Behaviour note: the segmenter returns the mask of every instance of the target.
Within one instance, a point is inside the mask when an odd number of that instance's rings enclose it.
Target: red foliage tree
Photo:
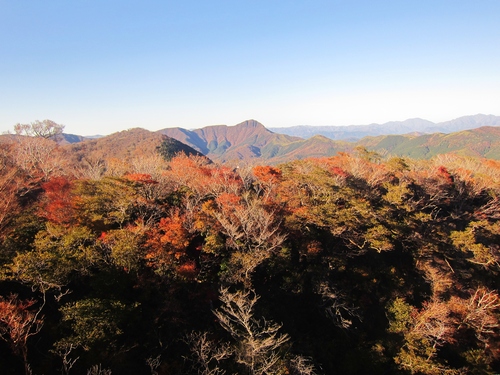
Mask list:
[[[8,298],[0,297],[0,337],[7,342],[15,353],[22,356],[26,375],[31,373],[28,361],[28,338],[36,334],[41,330],[43,323],[43,319],[39,317],[40,310],[34,312],[31,308],[37,302],[34,300],[29,300],[23,301],[18,299],[17,295],[12,295]]]
[[[281,178],[282,173],[280,169],[270,166],[257,166],[253,168],[253,173],[256,178],[263,182],[270,183],[274,183],[278,182]]]
[[[185,220],[183,215],[177,210],[173,210],[170,216],[161,219],[157,226],[148,232],[147,249],[145,257],[148,265],[162,273],[173,270],[177,267],[189,261],[186,251],[191,239],[191,235],[186,229],[183,224]]]
[[[40,212],[41,216],[54,223],[64,225],[71,225],[74,221],[75,200],[72,191],[73,184],[66,177],[54,177],[42,185],[45,195],[45,200]]]

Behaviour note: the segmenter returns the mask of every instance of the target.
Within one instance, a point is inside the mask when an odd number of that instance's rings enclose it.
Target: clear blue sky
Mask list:
[[[175,126],[194,128],[217,124],[233,125],[248,119],[256,119],[268,127],[303,125],[341,125],[377,123],[419,117],[437,122],[479,113],[500,115],[500,0],[405,0],[385,1],[329,0],[174,0],[0,0],[0,132],[12,129],[14,124],[49,119],[66,126],[65,132],[84,135],[105,134],[134,127],[156,130]]]

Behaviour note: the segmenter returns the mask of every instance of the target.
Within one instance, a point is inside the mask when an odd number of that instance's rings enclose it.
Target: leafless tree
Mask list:
[[[228,237],[228,246],[236,250],[232,253],[230,261],[231,269],[228,281],[233,282],[243,282],[248,288],[250,285],[250,277],[256,267],[271,256],[273,252],[280,248],[286,237],[280,233],[280,224],[273,212],[269,212],[255,199],[246,197],[242,204],[215,212],[216,217],[223,229],[223,233]]]
[[[302,356],[296,356],[289,360],[290,375],[315,375],[317,374],[314,366],[311,362],[311,360]]]
[[[61,358],[62,362],[62,375],[68,375],[76,362],[78,361],[79,357],[73,358],[70,357],[71,352],[78,346],[72,343],[65,342],[58,346],[53,352]]]
[[[31,179],[36,181],[41,180],[46,180],[51,176],[64,174],[67,163],[67,158],[56,142],[50,139],[39,137],[18,137],[14,149],[14,159],[17,166],[22,171]]]
[[[99,158],[95,158],[89,157],[91,158],[85,158],[82,160],[82,164],[78,169],[78,177],[86,178],[94,180],[100,180],[104,175],[106,171],[106,163],[103,159]]]
[[[254,309],[255,305],[258,300],[258,296],[252,291],[243,291],[231,292],[226,287],[220,290],[220,298],[222,305],[219,310],[213,311],[221,325],[237,342],[234,346],[235,350],[236,361],[245,367],[249,374],[254,375],[276,375],[284,372],[281,350],[283,346],[289,339],[288,335],[279,333],[281,325],[263,319],[259,320],[254,317]]]
[[[494,333],[500,326],[500,322],[498,318],[498,314],[500,311],[500,297],[496,292],[488,290],[484,288],[477,288],[468,300],[466,305],[467,309],[463,319],[463,323],[474,329],[479,340],[484,342],[487,341],[486,336]]]
[[[196,332],[193,332],[186,336],[185,342],[190,346],[191,354],[191,358],[198,370],[198,374],[203,375],[222,375],[227,372],[219,367],[219,363],[223,360],[229,358],[232,354],[233,350],[228,343],[217,343],[209,339],[207,332],[200,333]]]
[[[161,364],[161,355],[159,355],[153,358],[154,357],[151,357],[147,358],[146,363],[150,368],[151,374],[154,375],[158,375],[158,372],[156,371]]]
[[[32,306],[37,302],[34,300],[23,301],[18,299],[17,295],[11,295],[8,299],[0,297],[0,337],[7,342],[15,353],[21,355],[24,363],[25,371],[26,375],[31,374],[31,369],[28,360],[28,339],[33,336],[39,333],[43,325],[43,318],[39,316],[43,305],[36,310],[32,310]]]
[[[109,369],[103,369],[101,365],[102,364],[100,364],[92,366],[87,372],[87,375],[111,375],[112,373],[113,372]]]
[[[438,300],[434,300],[424,304],[423,308],[418,313],[413,316],[413,325],[409,334],[415,337],[424,337],[431,345],[433,350],[429,352],[428,359],[430,359],[434,354],[435,349],[453,340],[453,334],[455,330],[455,327],[451,318],[449,305],[446,303]]]
[[[19,124],[19,123],[14,126],[14,130],[17,135],[21,135],[33,137],[39,137],[48,139],[52,139],[57,141],[62,134],[65,126],[58,124],[53,121],[47,119],[42,121],[37,120],[29,124]]]
[[[327,282],[322,282],[318,285],[317,290],[321,297],[323,302],[322,306],[326,314],[334,323],[338,327],[344,329],[350,328],[353,322],[352,319],[355,318],[361,321],[361,317],[358,312],[358,308],[347,302],[345,295],[332,286]]]

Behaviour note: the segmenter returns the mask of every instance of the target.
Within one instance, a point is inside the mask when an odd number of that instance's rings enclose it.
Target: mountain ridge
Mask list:
[[[381,124],[374,123],[366,125],[326,126],[317,126],[301,125],[289,127],[277,128],[269,128],[271,131],[280,132],[284,134],[308,138],[313,135],[320,134],[335,140],[346,140],[355,141],[367,136],[371,136],[399,134],[405,134],[414,132],[425,133],[431,133],[440,132],[447,133],[476,128],[483,126],[500,126],[500,116],[479,114],[474,115],[464,116],[452,120],[436,123],[420,118],[414,118],[401,121],[392,121]]]
[[[90,158],[95,160],[114,159],[126,161],[138,157],[146,157],[159,152],[167,159],[179,152],[183,152],[188,155],[203,155],[188,145],[165,135],[140,128],[134,128],[111,134],[103,137],[88,139],[81,142],[63,145],[70,153],[74,159]]]
[[[112,157],[125,160],[136,155],[144,155],[155,152],[162,147],[165,154],[169,157],[180,151],[190,154],[204,155],[213,161],[222,163],[247,161],[245,162],[275,165],[292,160],[316,157],[332,156],[340,152],[349,152],[360,146],[386,157],[393,156],[427,159],[439,154],[455,153],[460,155],[500,159],[500,126],[483,126],[473,129],[469,128],[485,124],[500,124],[500,117],[489,115],[476,115],[463,117],[438,124],[441,130],[460,128],[457,132],[439,132],[425,133],[421,132],[423,125],[429,129],[427,120],[417,119],[404,120],[405,126],[398,122],[390,122],[391,126],[398,127],[399,132],[410,131],[405,134],[371,135],[356,140],[332,139],[322,134],[317,134],[304,138],[272,131],[256,120],[247,120],[233,126],[215,125],[193,130],[179,128],[167,128],[153,132],[142,128],[135,128],[101,137],[89,139],[85,137],[66,134],[61,142],[77,159],[89,154],[96,159]],[[2,135],[0,141],[8,139],[10,135]],[[356,132],[360,126],[351,128],[351,137],[353,128]],[[374,124],[374,128],[380,128],[380,124]]]
[[[488,126],[485,126],[473,129],[468,129],[451,133],[431,133],[418,136],[410,135],[394,135],[374,137],[366,137],[356,143],[385,155],[389,155],[409,157],[419,159],[427,159],[439,154],[454,153],[464,156],[479,157],[483,157],[493,159],[500,159],[500,127]]]
[[[340,152],[348,152],[359,146],[375,151],[384,156],[414,157],[426,159],[441,153],[455,152],[462,155],[500,158],[500,152],[493,151],[500,148],[500,128],[489,126],[449,133],[436,132],[427,134],[419,132],[420,128],[415,129],[415,125],[428,125],[433,123],[420,119],[406,120],[406,127],[402,127],[399,122],[392,122],[391,125],[410,131],[406,134],[397,134],[366,136],[357,140],[332,139],[322,134],[318,134],[304,138],[274,132],[255,120],[248,120],[233,126],[217,125],[194,130],[188,130],[180,128],[171,128],[163,129],[158,132],[183,142],[201,152],[212,160],[224,163],[230,161],[251,160],[273,164],[277,164],[294,159],[302,159],[310,157],[332,156]],[[439,129],[464,128],[481,124],[483,122],[500,124],[500,117],[489,115],[476,115],[463,117],[443,123]],[[190,143],[195,138],[197,143]]]
[[[159,133],[170,137],[187,144],[211,159],[221,162],[226,162],[232,160],[236,160],[262,158],[266,159],[270,158],[272,154],[278,152],[282,145],[286,145],[298,141],[302,141],[301,138],[290,136],[272,132],[259,122],[255,120],[248,120],[233,126],[221,125],[215,125],[193,130],[188,130],[180,128],[168,128],[157,131]]]

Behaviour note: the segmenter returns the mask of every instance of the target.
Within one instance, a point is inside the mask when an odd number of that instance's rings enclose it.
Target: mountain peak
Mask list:
[[[237,127],[244,127],[259,128],[263,128],[267,130],[268,129],[264,127],[264,125],[257,121],[253,119],[249,119],[251,120],[247,120],[236,125],[234,126]]]
[[[173,129],[169,128],[161,130],[160,132],[187,144],[211,158],[213,160],[221,161],[260,157],[270,144],[279,143],[289,143],[299,139],[297,138],[275,133],[269,130],[261,123],[253,119],[250,119],[233,126],[221,125],[208,126],[203,128],[190,131],[183,129]]]

